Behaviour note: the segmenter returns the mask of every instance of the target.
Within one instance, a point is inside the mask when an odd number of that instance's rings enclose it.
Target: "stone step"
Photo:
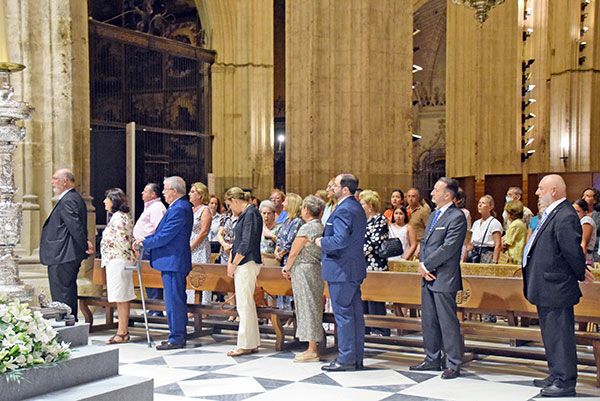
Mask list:
[[[73,349],[70,359],[54,364],[40,366],[0,375],[0,401],[22,400],[58,390],[100,380],[118,375],[119,364],[118,359],[118,349],[98,346],[86,346]]]
[[[50,393],[30,398],[29,400],[33,400],[40,401],[45,400],[68,401],[78,401],[82,400],[91,401],[112,401],[116,400],[139,401],[152,401],[154,392],[153,379],[149,378],[130,376],[115,376],[109,378],[79,385]]]
[[[63,341],[71,344],[70,347],[74,348],[88,345],[89,339],[89,323],[77,323],[73,326],[65,326],[63,322],[59,324],[57,322],[53,322],[53,326],[58,332],[59,341]]]

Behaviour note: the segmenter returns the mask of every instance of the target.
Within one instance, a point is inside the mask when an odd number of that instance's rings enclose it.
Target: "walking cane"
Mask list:
[[[146,335],[149,348],[153,347],[153,343],[150,336],[147,312],[145,304],[145,293],[142,278],[142,257],[144,252],[143,245],[140,243],[138,247],[139,256],[137,261],[136,268],[138,276],[142,304]]]

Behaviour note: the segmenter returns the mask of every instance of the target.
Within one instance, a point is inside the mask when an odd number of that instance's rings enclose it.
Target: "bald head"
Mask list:
[[[536,194],[539,198],[539,201],[546,207],[552,203],[562,198],[566,197],[566,185],[563,178],[560,175],[554,174],[543,177],[539,184],[537,189]]]

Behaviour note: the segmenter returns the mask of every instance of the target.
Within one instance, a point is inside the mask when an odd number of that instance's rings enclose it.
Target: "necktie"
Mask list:
[[[433,230],[441,214],[441,210],[439,209],[437,209],[432,220],[430,225],[428,228],[428,235]]]
[[[525,268],[527,264],[527,256],[529,253],[530,248],[536,237],[538,232],[539,232],[548,215],[545,211],[536,228],[533,232],[530,238],[525,247],[523,256],[522,260],[523,268]]]

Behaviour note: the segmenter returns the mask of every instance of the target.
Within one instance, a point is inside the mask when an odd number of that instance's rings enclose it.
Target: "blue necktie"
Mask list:
[[[441,214],[441,210],[439,209],[437,209],[432,220],[430,225],[428,229],[428,235],[433,230]]]
[[[527,255],[529,254],[530,248],[542,226],[548,216],[549,215],[545,212],[544,212],[536,228],[533,232],[530,238],[525,247],[523,255],[522,262],[523,268],[525,268],[527,264]]]

